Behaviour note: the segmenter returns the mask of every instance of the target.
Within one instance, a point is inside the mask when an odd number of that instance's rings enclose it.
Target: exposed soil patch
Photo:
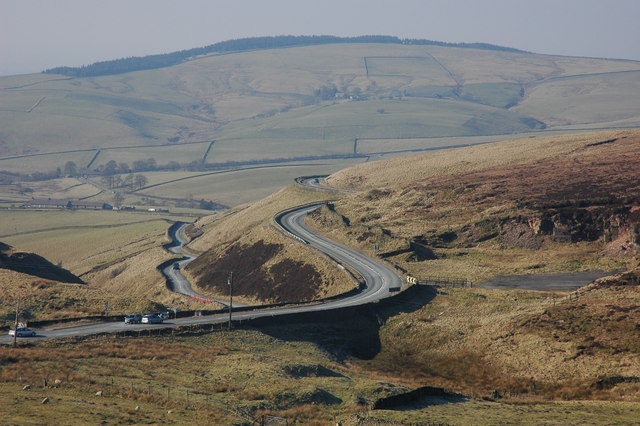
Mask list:
[[[339,404],[343,402],[341,399],[324,389],[320,388],[316,388],[313,390],[298,394],[291,392],[283,392],[276,396],[276,403],[282,408],[288,408],[300,405],[312,404],[315,405],[332,405]]]
[[[294,302],[310,300],[316,297],[323,284],[322,276],[313,266],[302,262],[287,259],[274,263],[272,262],[284,247],[279,244],[272,244],[260,241],[252,245],[233,244],[217,257],[210,252],[202,255],[188,266],[199,278],[196,284],[201,288],[223,294],[228,293],[228,278],[232,271],[234,275],[233,284],[233,291],[235,295],[255,297],[261,300],[279,303],[284,302]]]
[[[284,369],[285,374],[295,378],[310,377],[345,377],[345,376],[328,368],[318,364],[314,365],[296,365],[286,366]]]
[[[619,384],[624,383],[640,383],[640,377],[634,376],[628,376],[630,377],[622,376],[611,376],[599,380],[593,383],[592,386],[598,389],[609,389],[614,387]]]
[[[468,400],[467,396],[447,391],[441,388],[425,386],[406,393],[391,396],[377,400],[373,405],[373,409],[396,410],[408,410],[421,409],[431,405],[435,405],[464,402]]]

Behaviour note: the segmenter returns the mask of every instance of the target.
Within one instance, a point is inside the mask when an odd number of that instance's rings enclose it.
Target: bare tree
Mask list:
[[[134,182],[134,186],[140,189],[147,185],[148,181],[148,180],[145,175],[137,174],[139,175],[135,175]]]

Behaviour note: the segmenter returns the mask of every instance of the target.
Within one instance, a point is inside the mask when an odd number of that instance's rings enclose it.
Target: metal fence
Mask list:
[[[472,281],[468,279],[460,278],[438,277],[431,276],[421,277],[412,277],[407,277],[407,282],[418,285],[422,285],[446,287],[469,288],[473,286]]]

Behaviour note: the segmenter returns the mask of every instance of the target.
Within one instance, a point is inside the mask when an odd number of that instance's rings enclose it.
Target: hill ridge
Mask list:
[[[119,74],[128,72],[161,68],[179,64],[195,56],[214,53],[230,53],[256,50],[329,44],[350,43],[376,43],[426,45],[467,48],[528,53],[525,51],[513,48],[483,43],[452,43],[421,39],[401,39],[395,36],[369,35],[350,37],[341,37],[325,35],[297,36],[274,36],[233,39],[201,47],[160,54],[131,57],[96,62],[87,66],[73,67],[63,66],[44,70],[43,73],[50,74],[60,74],[73,77],[88,77]]]

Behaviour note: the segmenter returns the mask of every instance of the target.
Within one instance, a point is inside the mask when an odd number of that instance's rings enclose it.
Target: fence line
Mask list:
[[[172,403],[185,409],[190,410],[198,410],[215,408],[227,414],[254,423],[259,419],[254,419],[250,413],[228,406],[223,400],[214,397],[209,393],[200,392],[175,386],[167,385],[163,384],[159,385],[154,385],[147,383],[134,383],[133,381],[121,380],[115,381],[112,376],[107,382],[96,381],[89,386],[95,389],[99,389],[100,395],[105,395],[109,394],[114,395],[122,394],[129,395],[135,400],[149,398],[159,398],[167,403]]]
[[[473,285],[471,280],[463,278],[438,277],[430,276],[420,277],[420,278],[409,276],[407,278],[407,282],[411,284],[433,286],[456,288],[471,288]]]

